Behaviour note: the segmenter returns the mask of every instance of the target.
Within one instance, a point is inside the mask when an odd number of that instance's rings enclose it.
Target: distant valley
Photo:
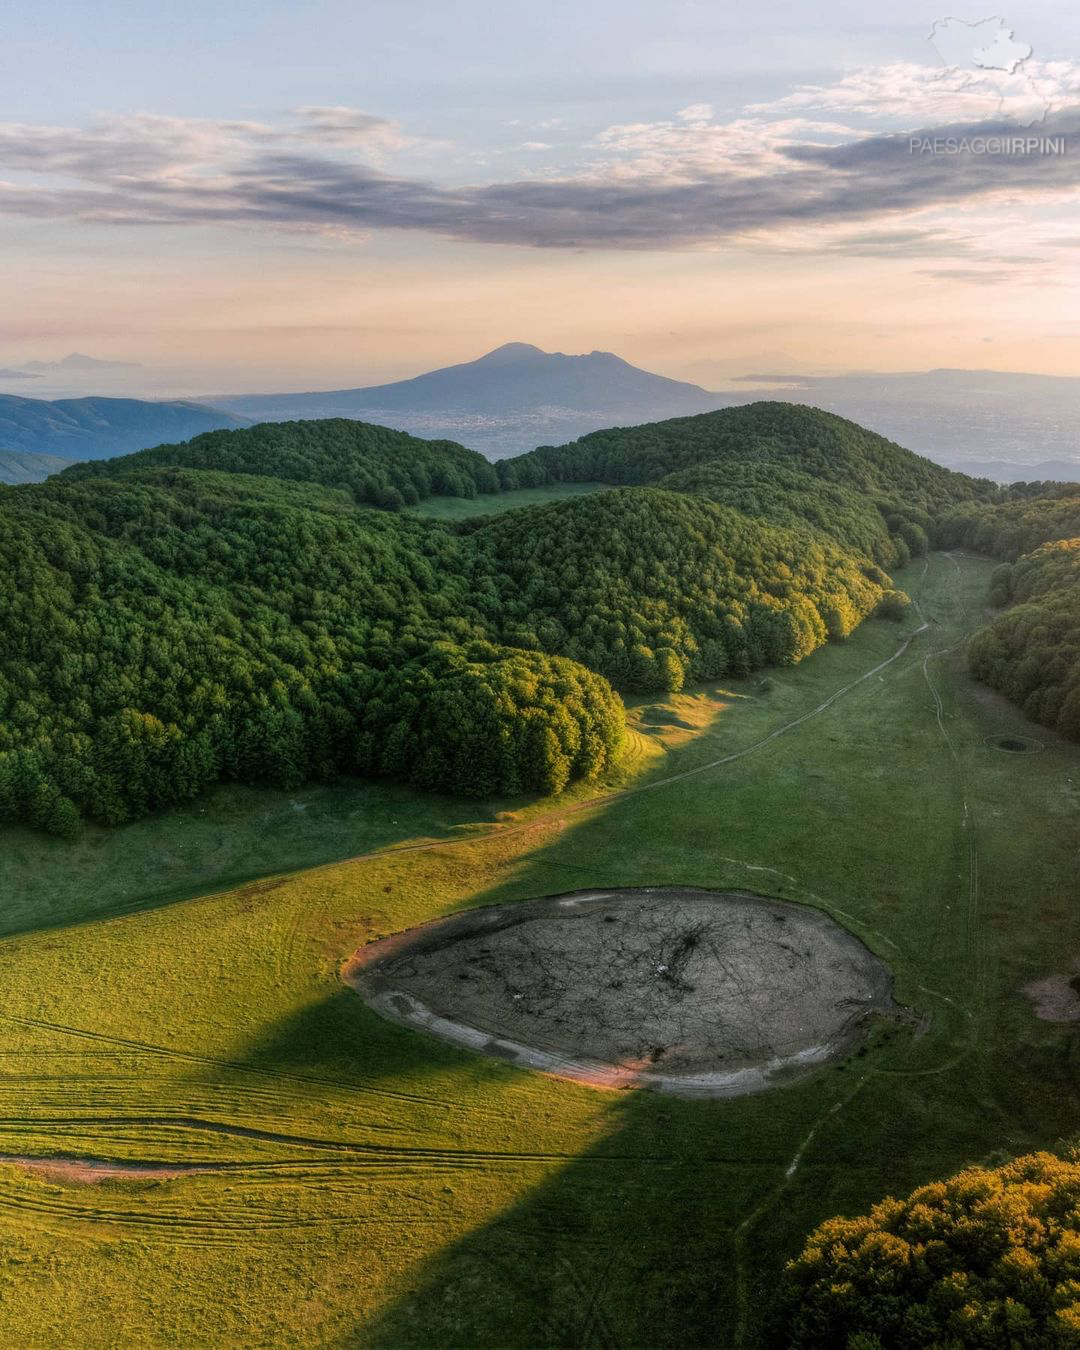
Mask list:
[[[763,373],[747,377],[747,383],[759,392],[762,383],[770,384],[776,397],[808,403],[870,426],[880,433],[948,467],[1003,482],[1080,478],[1080,378],[984,370],[942,369],[922,372],[861,373],[839,376],[795,377]],[[745,401],[763,396],[757,391]]]

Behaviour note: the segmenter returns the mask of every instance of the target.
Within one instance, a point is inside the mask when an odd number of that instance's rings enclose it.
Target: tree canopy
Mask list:
[[[943,513],[936,525],[936,539],[944,547],[960,546],[1012,562],[1048,541],[1080,537],[1080,484],[1019,484],[980,501],[971,501]]]
[[[775,401],[765,401],[662,422],[596,431],[562,447],[544,447],[496,465],[503,486],[529,486],[558,481],[594,481],[615,484],[650,484],[678,471],[709,463],[735,461],[784,466],[911,509],[934,512],[989,492],[993,485],[947,470],[844,418],[811,407]]]
[[[983,501],[970,502],[944,514],[934,528],[938,542],[946,546],[962,546],[1005,560],[992,577],[991,604],[1006,610],[975,635],[968,649],[971,672],[1018,704],[1027,716],[1073,739],[1080,739],[1080,484],[1016,484]]]
[[[977,677],[1006,695],[1033,720],[1048,725],[1069,738],[1080,739],[1080,537],[1047,544],[996,570],[993,591],[996,603],[1012,605],[973,637],[969,650],[970,669]]]
[[[971,1167],[947,1180],[920,1187],[905,1199],[887,1198],[862,1217],[829,1219],[810,1235],[801,1254],[787,1267],[777,1344],[791,1350],[827,1347],[848,1350],[986,1350],[1007,1345],[1018,1350],[1047,1350],[1080,1344],[1080,1157],[1036,1153],[997,1168]]]
[[[130,475],[161,467],[199,468],[316,483],[345,489],[357,503],[395,511],[433,495],[468,497],[499,491],[499,481],[493,466],[480,454],[448,440],[427,441],[389,428],[340,418],[334,419],[261,424],[251,428],[207,432],[181,444],[163,445],[117,459],[79,463],[65,472],[68,478]]]
[[[798,519],[783,527],[699,497],[652,488],[627,489],[450,525],[357,505],[355,488],[321,482],[367,461],[362,427],[349,454],[339,455],[343,423],[331,422],[321,445],[318,424],[270,429],[264,441],[244,432],[141,455],[0,494],[0,817],[66,832],[83,816],[115,823],[190,797],[220,778],[290,787],[314,777],[354,771],[394,776],[424,787],[473,793],[554,791],[608,767],[623,735],[616,688],[646,691],[678,690],[685,682],[798,661],[829,638],[842,638],[878,606],[890,583],[877,564]],[[421,464],[434,483],[440,447],[426,444]],[[279,473],[244,473],[259,451]],[[227,465],[214,470],[173,463],[179,457]]]

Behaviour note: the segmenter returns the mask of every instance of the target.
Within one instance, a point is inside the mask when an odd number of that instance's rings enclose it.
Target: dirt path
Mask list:
[[[83,1184],[98,1184],[111,1180],[167,1180],[189,1175],[220,1172],[228,1169],[228,1164],[201,1163],[125,1162],[94,1157],[13,1155],[0,1153],[0,1165],[12,1165],[27,1173],[39,1175],[52,1180]]]

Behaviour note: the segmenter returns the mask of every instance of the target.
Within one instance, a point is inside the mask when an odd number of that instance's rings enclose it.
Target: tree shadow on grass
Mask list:
[[[394,1301],[356,1327],[343,1346],[412,1350],[475,1350],[479,1347],[718,1347],[732,1345],[738,1315],[733,1232],[765,1180],[782,1176],[783,1164],[775,1141],[752,1139],[710,1108],[640,1093],[625,1093],[612,1102],[610,1131],[602,1141],[570,1160],[502,1214],[431,1257],[405,1278]]]

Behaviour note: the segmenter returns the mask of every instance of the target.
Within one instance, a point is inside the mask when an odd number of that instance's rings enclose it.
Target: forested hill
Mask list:
[[[965,503],[945,513],[938,523],[938,536],[945,546],[960,546],[1011,562],[1045,542],[1080,537],[1080,484],[1049,484],[1020,484],[1000,491],[987,499]]]
[[[335,421],[327,425],[207,438],[93,470],[84,466],[37,485],[0,490],[0,816],[65,833],[83,816],[116,823],[183,799],[222,779],[287,787],[343,771],[385,775],[420,786],[480,795],[549,792],[601,773],[617,756],[624,726],[615,690],[671,691],[689,680],[740,676],[767,664],[796,662],[830,638],[841,639],[876,609],[902,610],[888,578],[868,554],[795,517],[782,525],[685,492],[631,487],[481,519],[456,527],[357,505],[374,484],[405,472],[419,495],[425,473],[434,491],[449,463],[467,474],[470,453]],[[473,478],[448,486],[475,492]]]
[[[238,430],[212,431],[181,444],[166,444],[121,458],[74,465],[64,476],[69,479],[125,476],[167,466],[269,476],[281,479],[345,488],[356,502],[394,511],[433,495],[471,497],[500,490],[495,469],[482,455],[448,440],[426,441],[392,429],[346,419],[262,424]]]
[[[839,417],[798,405],[765,402],[719,412],[636,427],[597,432],[567,446],[542,449],[492,465],[480,455],[451,441],[427,441],[384,427],[343,419],[267,424],[241,430],[206,433],[184,444],[169,444],[117,459],[73,466],[65,477],[125,476],[167,466],[263,475],[345,488],[356,503],[396,511],[434,495],[473,497],[511,488],[569,481],[656,485],[723,504],[782,527],[804,523],[887,569],[904,563],[911,554],[925,552],[932,518],[944,509],[982,500],[994,487],[946,470]]]
[[[988,492],[993,485],[947,470],[839,416],[803,405],[767,401],[641,426],[597,431],[561,447],[544,447],[497,465],[503,486],[528,486],[561,481],[594,481],[613,484],[654,483],[677,471],[712,463],[747,462],[780,465],[918,510],[932,511]]]
[[[1001,492],[996,500],[969,504],[946,515],[938,527],[942,544],[964,546],[1006,560],[993,576],[991,603],[1004,609],[972,641],[969,654],[972,673],[1016,702],[1028,716],[1071,738],[1080,740],[1080,484],[1021,485]]]
[[[658,480],[659,487],[725,504],[743,513],[785,526],[807,525],[888,569],[906,562],[912,553],[926,552],[932,516],[918,507],[897,508],[889,504],[883,511],[868,494],[785,465],[749,460],[716,460],[670,474]]]

